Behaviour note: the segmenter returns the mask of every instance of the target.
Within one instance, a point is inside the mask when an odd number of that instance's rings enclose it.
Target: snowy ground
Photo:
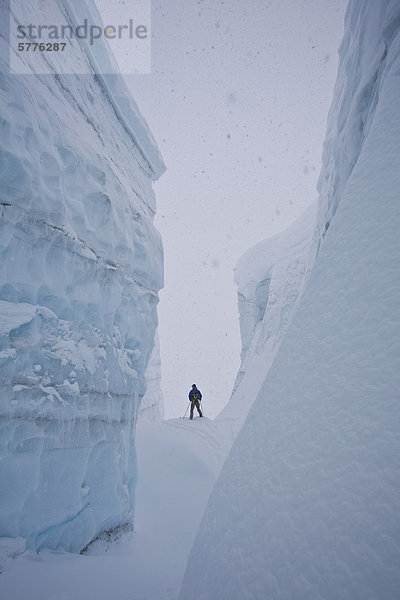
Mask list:
[[[43,552],[38,555],[31,552],[19,554],[23,547],[22,541],[4,540],[0,548],[2,573],[0,577],[0,597],[4,600],[133,600],[171,600],[177,598],[190,549],[212,487],[225,452],[218,430],[218,425],[206,418],[196,418],[192,421],[185,419],[177,419],[154,424],[138,425],[137,442],[139,481],[137,489],[135,529],[133,534],[126,534],[116,543],[98,542],[89,555],[82,556],[64,553]]]

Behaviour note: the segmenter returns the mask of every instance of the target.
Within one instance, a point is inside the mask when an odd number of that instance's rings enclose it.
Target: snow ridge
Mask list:
[[[397,44],[396,38],[400,19],[400,8],[397,0],[379,0],[360,8],[359,0],[351,0],[346,11],[346,22],[350,26],[346,29],[339,51],[340,59],[334,97],[341,100],[332,104],[328,118],[328,125],[323,152],[323,165],[318,184],[320,199],[318,236],[322,239],[328,229],[342,198],[346,185],[357,162],[374,120],[374,116],[387,74],[392,71],[396,48],[391,48],[393,43]]]

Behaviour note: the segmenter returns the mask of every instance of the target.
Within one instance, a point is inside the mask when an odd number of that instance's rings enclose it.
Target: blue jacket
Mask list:
[[[192,401],[194,393],[195,392],[197,392],[199,395],[199,401],[201,401],[202,397],[201,391],[196,388],[192,388],[189,393],[189,400]]]

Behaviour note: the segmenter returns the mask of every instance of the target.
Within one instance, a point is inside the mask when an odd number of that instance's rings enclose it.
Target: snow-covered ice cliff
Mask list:
[[[31,548],[60,548],[76,552],[85,547],[98,533],[125,524],[132,519],[136,476],[135,425],[145,388],[145,372],[153,347],[157,321],[158,292],[163,283],[163,257],[160,236],[153,224],[155,201],[152,183],[164,170],[160,154],[147,126],[118,75],[10,75],[7,64],[9,16],[4,2],[1,6],[0,143],[0,482],[0,536],[26,538]],[[57,22],[59,10],[73,23],[78,19],[72,8],[93,11],[92,3],[66,1],[40,5],[46,12],[46,22]],[[88,73],[102,54],[102,61],[113,61],[99,41],[95,49],[71,47],[62,60],[87,61]],[[29,17],[33,6],[26,0],[14,5],[18,13],[11,18]]]
[[[400,251],[399,247],[400,131],[400,8],[398,0],[352,1],[348,8],[336,87],[328,124],[319,189],[320,201],[315,243],[318,253],[274,362],[217,481],[190,556],[180,596],[181,600],[218,600],[320,598],[327,600],[396,600],[400,592],[400,540],[398,530],[400,511],[400,444],[399,440],[400,332],[398,313]]]
[[[235,270],[235,281],[238,287],[238,300],[242,346],[242,364],[239,372],[238,381],[244,373],[255,351],[263,347],[267,339],[286,329],[290,320],[291,310],[299,296],[310,259],[311,242],[314,234],[317,204],[313,203],[293,225],[282,233],[266,240],[245,253],[238,263]]]
[[[140,404],[139,420],[146,422],[160,422],[164,417],[164,399],[161,386],[161,362],[159,337],[157,331],[155,335],[153,350],[149,360],[145,374],[146,384],[146,392]]]
[[[246,252],[239,260],[235,270],[235,279],[238,289],[238,304],[242,347],[241,364],[230,401],[217,417],[216,422],[220,428],[225,448],[229,449],[241,428],[252,404],[278,351],[281,342],[288,328],[296,305],[301,295],[306,279],[315,257],[316,246],[315,239],[317,203],[313,202],[298,220],[283,232],[258,244]]]

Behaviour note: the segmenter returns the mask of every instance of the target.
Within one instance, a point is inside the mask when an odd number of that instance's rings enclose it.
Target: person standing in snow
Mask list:
[[[201,394],[200,390],[197,389],[196,384],[193,384],[191,389],[189,393],[189,400],[191,404],[190,409],[190,418],[192,421],[193,417],[194,407],[196,407],[198,412],[201,418],[203,416],[200,407],[200,402],[202,398],[202,394]]]

